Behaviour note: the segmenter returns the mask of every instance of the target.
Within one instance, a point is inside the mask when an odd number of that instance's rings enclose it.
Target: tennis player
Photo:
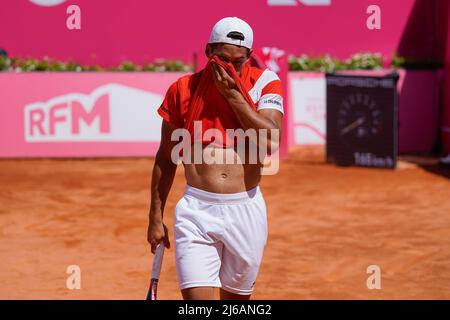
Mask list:
[[[215,299],[215,288],[220,288],[220,299],[251,299],[267,239],[267,221],[265,201],[259,187],[261,176],[261,163],[247,163],[241,160],[241,163],[203,163],[197,164],[183,163],[187,185],[184,194],[175,207],[174,218],[174,237],[176,268],[180,289],[184,299]],[[274,72],[251,67],[248,62],[252,52],[253,30],[245,21],[235,17],[228,17],[217,22],[213,28],[205,52],[208,58],[215,56],[225,63],[232,65],[257,108],[252,107],[244,98],[232,77],[218,64],[212,64],[212,80],[220,94],[228,103],[227,108],[232,113],[222,112],[223,117],[236,117],[240,130],[281,130],[283,111],[282,89],[280,80]],[[148,238],[153,254],[158,243],[163,241],[166,248],[170,247],[167,228],[163,223],[163,213],[167,197],[173,181],[177,166],[172,159],[172,150],[179,141],[172,141],[171,136],[174,131],[184,126],[192,97],[202,82],[203,71],[182,77],[171,85],[158,112],[163,119],[161,131],[161,143],[157,153],[152,174],[150,211],[149,215]],[[218,154],[229,154],[237,158],[236,147],[218,147],[212,150]],[[206,108],[214,108],[214,100],[210,103]],[[204,103],[209,104],[207,96]]]

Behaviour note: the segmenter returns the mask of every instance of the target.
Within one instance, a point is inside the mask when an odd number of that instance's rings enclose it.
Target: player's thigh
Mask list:
[[[215,298],[215,287],[194,287],[190,288],[182,289],[181,292],[184,300],[214,300]]]
[[[260,198],[238,207],[237,209],[230,206],[227,213],[229,219],[234,222],[226,234],[224,248],[222,252],[222,262],[221,266],[220,277],[222,288],[231,293],[241,295],[250,295],[253,291],[261,263],[264,250],[267,240],[267,217],[265,204],[261,196]]]

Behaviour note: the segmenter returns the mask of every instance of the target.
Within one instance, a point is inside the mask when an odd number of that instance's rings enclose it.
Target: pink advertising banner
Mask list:
[[[150,156],[155,154],[159,145],[161,119],[155,111],[160,104],[169,85],[183,74],[177,73],[6,73],[0,73],[0,150],[0,157],[78,157],[101,156]]]
[[[109,65],[117,64],[126,59],[139,63],[159,58],[172,59],[176,57],[191,62],[193,53],[204,48],[213,24],[225,16],[237,16],[243,18],[253,27],[255,35],[255,47],[277,47],[295,54],[305,53],[318,54],[329,53],[345,59],[353,53],[364,51],[379,52],[389,57],[396,51],[407,51],[415,55],[435,55],[439,47],[437,23],[434,18],[437,7],[435,1],[395,0],[232,0],[217,3],[210,0],[113,0],[78,0],[74,1],[58,0],[2,0],[0,14],[0,46],[13,55],[42,57],[46,55],[60,59],[72,58],[83,63]],[[373,12],[369,8],[376,4],[380,9],[380,29],[371,30],[367,25]],[[74,24],[73,15],[80,17]]]
[[[156,112],[169,85],[183,74],[177,73],[0,73],[0,157],[73,157],[152,156],[156,154],[160,139],[160,125],[162,120]],[[399,132],[400,152],[431,152],[438,132],[438,95],[441,73],[429,71],[400,72],[399,90],[400,94],[400,125]],[[324,73],[290,72],[287,77],[288,90],[285,108],[283,146],[280,155],[285,156],[289,147],[293,145],[322,144],[326,142],[325,122],[326,110],[326,87]],[[369,74],[378,73],[370,70]]]

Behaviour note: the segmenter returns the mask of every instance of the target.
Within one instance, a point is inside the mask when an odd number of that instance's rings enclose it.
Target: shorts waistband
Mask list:
[[[227,194],[219,193],[215,193],[207,191],[188,185],[186,185],[185,191],[185,195],[193,197],[199,200],[214,203],[244,203],[249,201],[262,194],[261,193],[259,186],[257,186],[249,190],[243,192],[233,193],[225,193]]]

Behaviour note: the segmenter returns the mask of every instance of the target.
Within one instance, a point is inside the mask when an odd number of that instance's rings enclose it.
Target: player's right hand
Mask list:
[[[151,246],[151,251],[154,255],[157,245],[161,242],[163,242],[166,248],[170,248],[170,244],[168,232],[168,229],[165,224],[161,223],[149,223],[148,230],[147,239]]]

